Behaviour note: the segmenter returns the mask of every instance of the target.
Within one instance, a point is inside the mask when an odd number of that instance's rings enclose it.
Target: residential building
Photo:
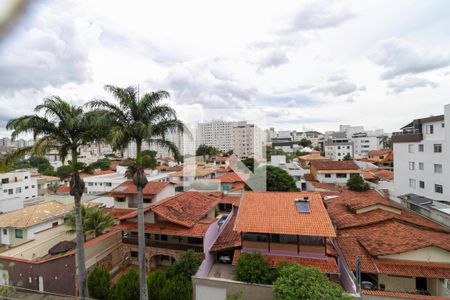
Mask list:
[[[24,207],[24,203],[37,197],[38,193],[37,181],[36,177],[32,177],[30,171],[22,170],[18,170],[10,172],[0,174],[0,212],[6,212],[22,208]]]
[[[377,150],[381,149],[382,145],[382,140],[380,136],[373,136],[369,135],[365,132],[361,133],[356,133],[352,135],[351,140],[353,142],[354,150],[354,157],[357,158],[368,157],[370,151]]]
[[[59,177],[42,175],[37,175],[39,176],[35,176],[37,181],[37,187],[38,191],[37,192],[38,196],[44,196],[47,194],[48,194],[49,189],[48,188],[49,186],[54,184],[58,185],[61,181]]]
[[[353,159],[354,155],[354,145],[352,141],[347,136],[346,132],[333,132],[329,138],[325,141],[324,146],[325,157],[335,161],[340,161],[344,159],[349,154]]]
[[[73,205],[64,205],[57,201],[50,201],[37,204],[20,209],[8,212],[0,215],[0,244],[9,248],[21,244],[25,243],[33,239],[36,233],[59,225],[64,223],[64,218],[72,209]]]
[[[388,200],[374,189],[364,192],[353,192],[345,189],[331,196],[327,196],[325,200],[329,215],[337,231],[337,238],[334,245],[339,256],[339,264],[342,275],[351,272],[347,278],[341,278],[344,285],[349,291],[354,292],[355,285],[350,284],[360,269],[363,288],[377,290],[387,299],[428,299],[426,295],[450,297],[449,283],[450,273],[450,230],[410,211],[406,210],[399,205]],[[363,294],[371,294],[371,291],[363,290]],[[358,269],[357,257],[361,261]]]
[[[114,198],[114,207],[118,209],[122,209],[137,208],[137,189],[131,180],[127,180],[120,184],[110,192],[110,196]],[[146,185],[143,190],[143,195],[144,207],[148,206],[152,203],[158,202],[160,200],[165,198],[170,197],[175,195],[175,185],[167,181],[163,182],[150,181]]]
[[[443,202],[438,201],[414,194],[408,194],[399,196],[402,206],[403,206],[425,217],[434,221],[450,228],[450,204]]]
[[[146,237],[146,252],[148,267],[150,271],[159,266],[166,266],[171,265],[174,261],[179,259],[183,251],[191,249],[199,254],[207,262],[213,259],[209,253],[209,249],[214,241],[217,237],[218,231],[217,219],[215,217],[215,210],[219,201],[216,197],[210,197],[203,193],[199,192],[185,192],[156,202],[146,207],[144,216]],[[118,228],[122,230],[122,240],[124,244],[124,252],[127,260],[129,260],[133,263],[137,263],[137,212],[135,210],[127,214],[119,217],[120,221]]]
[[[361,175],[361,171],[357,165],[352,161],[335,161],[318,160],[311,162],[310,173],[315,180],[321,183],[344,184],[350,179],[352,175],[356,174]]]
[[[263,131],[257,126],[253,124],[249,124],[245,121],[239,121],[233,129],[234,145],[234,154],[240,158],[257,157],[263,157]]]
[[[226,152],[230,150],[234,149],[234,142],[233,129],[237,124],[237,122],[224,121],[220,120],[214,120],[212,121],[198,124],[196,132],[197,138],[197,146],[203,144],[214,147],[222,152]]]
[[[280,263],[286,261],[315,267],[329,276],[336,277],[339,273],[335,258],[329,254],[330,250],[329,240],[337,236],[323,203],[319,193],[297,192],[244,192],[235,221],[234,230],[240,234],[241,244],[241,249],[234,252],[233,263],[236,263],[241,253],[252,252],[259,252],[268,262],[271,267],[275,267]]]
[[[370,162],[379,167],[386,168],[392,168],[394,159],[393,158],[393,150],[391,149],[382,149],[378,150],[373,150],[369,151],[368,156],[368,158],[364,161]]]
[[[298,157],[298,160],[302,168],[307,169],[311,168],[310,167],[311,162],[318,160],[330,160],[330,159],[321,155],[319,151],[313,151],[309,154],[303,155]]]
[[[434,116],[416,119],[400,129],[403,131],[394,133],[392,139],[394,147],[394,155],[395,159],[394,170],[394,182],[396,191],[398,195],[407,194],[415,194],[435,200],[446,201],[450,201],[450,120],[450,104],[445,105],[443,115]]]

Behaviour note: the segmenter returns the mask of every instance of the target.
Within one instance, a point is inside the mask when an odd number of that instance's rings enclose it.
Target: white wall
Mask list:
[[[335,176],[338,174],[330,174],[331,177],[325,177],[325,174],[319,173],[317,173],[316,176],[317,181],[321,182],[322,183],[329,183],[346,184],[348,180],[349,178],[350,180],[350,173],[346,174],[346,177],[344,178],[339,178]]]
[[[23,200],[31,199],[36,198],[38,193],[37,178],[35,177],[31,177],[31,173],[28,171],[16,171],[0,174],[0,202],[2,202],[0,205],[0,212],[6,212],[17,209],[23,208]],[[4,202],[2,200],[12,199],[15,198],[20,200],[13,200]],[[6,181],[3,184],[2,181]]]

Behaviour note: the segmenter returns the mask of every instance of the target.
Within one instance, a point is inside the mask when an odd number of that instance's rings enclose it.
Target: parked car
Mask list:
[[[223,255],[219,256],[219,262],[226,264],[230,264],[232,263],[231,256],[227,255]]]

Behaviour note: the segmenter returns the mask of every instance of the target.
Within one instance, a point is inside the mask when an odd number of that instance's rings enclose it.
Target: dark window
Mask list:
[[[434,144],[434,152],[437,153],[441,153],[442,151],[442,144]]]
[[[52,225],[52,227],[54,227],[58,226],[58,222],[53,222]]]
[[[267,242],[268,240],[268,235],[266,234],[248,233],[244,233],[244,237],[243,235],[244,240],[250,241]]]
[[[300,236],[300,244],[305,245],[324,245],[324,240],[322,237],[308,236]]]
[[[435,184],[435,192],[438,193],[442,194],[443,192],[443,186],[439,184]]]
[[[130,251],[130,256],[134,258],[137,258],[138,256],[138,252],[136,251]]]
[[[192,244],[201,244],[203,243],[203,239],[201,238],[192,237],[188,237],[188,242]]]
[[[418,150],[419,152],[423,152],[424,150],[424,145],[423,144],[419,144],[418,146]]]
[[[288,235],[272,234],[271,237],[271,242],[276,243],[294,244],[298,244],[297,243],[298,240],[296,235]]]
[[[2,178],[1,183],[2,181],[2,185],[3,184],[9,183],[9,178]]]
[[[425,185],[424,181],[419,181],[419,187],[423,189],[424,187],[425,189]]]
[[[7,232],[7,230],[5,227],[3,230],[3,234],[5,235],[9,234]]]
[[[336,178],[347,178],[347,174],[345,173],[337,173],[336,176]]]
[[[21,239],[23,238],[23,230],[21,229],[15,229],[15,237]]]
[[[325,178],[331,178],[331,174],[325,174]]]
[[[118,202],[125,202],[125,198],[121,197],[120,198],[116,198],[114,199]]]
[[[160,235],[161,240],[163,241],[167,241],[168,240],[168,236],[166,235]]]

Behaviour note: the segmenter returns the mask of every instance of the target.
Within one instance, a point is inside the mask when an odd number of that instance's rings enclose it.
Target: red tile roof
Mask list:
[[[241,197],[239,196],[224,196],[223,198],[219,200],[219,203],[222,204],[233,204],[231,205],[235,206],[239,207],[241,199]]]
[[[300,264],[300,265],[314,267],[318,269],[323,273],[332,274],[339,274],[339,270],[336,261],[333,257],[327,257],[322,259],[320,258],[308,258],[296,256],[282,256],[276,255],[262,254],[262,256],[268,263],[270,268],[276,268],[280,263],[284,262],[288,262]],[[233,264],[236,265],[241,252],[240,250],[234,251]]]
[[[182,226],[169,222],[164,221],[153,223],[145,223],[145,232],[149,233],[164,234],[185,236],[198,237],[203,237],[207,231],[209,227],[216,219],[204,219],[190,227],[186,227]],[[132,231],[137,231],[137,222],[133,222],[121,222],[117,227],[118,229]]]
[[[238,174],[234,172],[227,172],[229,173],[225,173],[225,174],[218,177],[216,179],[221,181],[221,183],[227,183],[244,182],[248,177],[248,175],[246,174],[240,173]]]
[[[198,222],[212,209],[219,203],[219,199],[207,196],[203,193],[199,192],[192,192],[188,191],[156,202],[151,206],[151,210],[156,214],[172,222],[183,226],[190,227],[194,226]]]
[[[372,180],[377,179],[387,181],[392,181],[394,178],[394,172],[390,170],[380,169],[375,169],[371,168],[369,169],[365,169],[363,172],[363,176],[365,180]]]
[[[450,299],[447,297],[423,295],[422,295],[407,293],[389,291],[373,290],[362,290],[362,295],[376,296],[381,298],[379,299],[383,299],[387,298],[391,299],[394,298],[407,299],[416,300],[414,299],[423,300],[441,300]]]
[[[58,194],[69,194],[70,192],[70,187],[67,185],[63,185],[59,187],[56,192]]]
[[[230,191],[231,192],[243,191],[245,188],[245,183],[241,182],[236,182],[235,184],[234,182]]]
[[[122,216],[126,215],[135,210],[133,209],[126,209],[108,208],[103,208],[102,211],[106,213],[110,213],[112,215],[116,218],[118,218]]]
[[[219,236],[210,249],[210,251],[217,252],[215,251],[220,251],[237,248],[241,246],[241,239],[240,234],[236,231],[234,231],[234,227],[236,218],[236,216],[232,216],[230,220],[226,223],[224,229],[221,231]]]
[[[322,160],[320,161],[312,161],[311,164],[312,167],[316,168],[316,170],[359,170],[359,168],[354,161],[330,161]]]
[[[390,149],[384,149],[380,150],[372,150],[368,152],[368,155],[371,156],[376,156],[385,155],[390,153],[393,151]]]
[[[263,233],[286,234],[332,237],[336,236],[332,225],[319,193],[307,192],[244,192],[239,208],[235,230],[242,232],[256,232]],[[310,213],[302,213],[298,211],[295,203],[295,199],[309,197]]]
[[[314,187],[315,191],[321,190],[319,191],[326,191],[339,192],[343,189],[339,186],[334,184],[328,183],[320,183],[316,181],[310,181],[311,185]]]
[[[159,193],[170,184],[172,183],[168,182],[161,182],[151,181],[149,182],[148,182],[143,191],[144,197],[153,196],[158,194]],[[127,180],[121,184],[111,191],[111,193],[113,196],[137,194],[137,189],[133,182]]]

